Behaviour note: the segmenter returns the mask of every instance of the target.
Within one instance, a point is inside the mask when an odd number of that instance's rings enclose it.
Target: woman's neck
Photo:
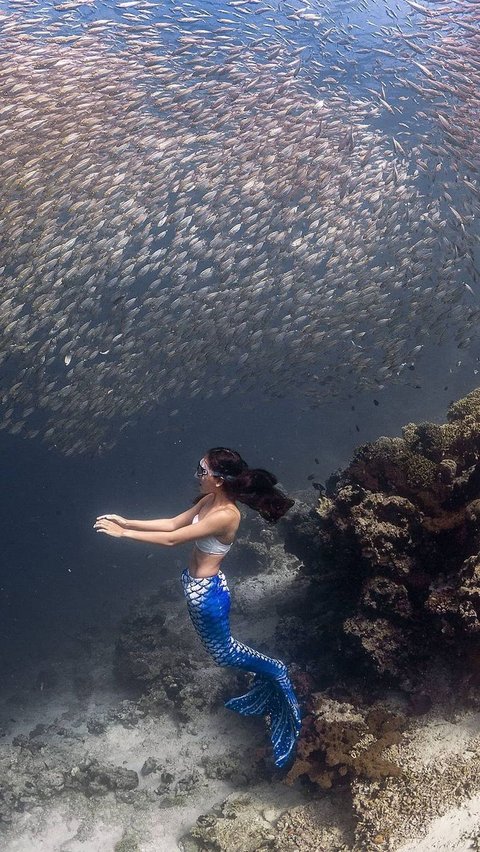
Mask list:
[[[218,494],[216,490],[213,494],[213,499],[211,505],[217,507],[215,508],[220,508],[221,506],[232,505],[236,505],[234,501],[230,499],[224,494]]]

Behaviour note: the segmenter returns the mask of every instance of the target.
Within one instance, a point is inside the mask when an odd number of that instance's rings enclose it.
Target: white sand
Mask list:
[[[472,850],[480,848],[480,794],[468,800],[460,807],[450,809],[446,814],[432,821],[428,827],[428,832],[422,839],[418,838],[413,841],[398,847],[396,852],[472,852]],[[477,844],[473,843],[476,838]]]

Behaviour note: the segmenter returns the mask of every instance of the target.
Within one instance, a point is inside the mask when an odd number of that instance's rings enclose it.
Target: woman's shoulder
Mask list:
[[[233,503],[228,503],[230,504],[226,504],[223,508],[225,509],[232,510],[236,517],[240,520],[241,518],[241,513],[237,506]]]
[[[232,517],[235,516],[235,520],[239,523],[241,519],[241,513],[237,506],[233,503],[228,503],[220,507],[215,511],[224,511],[228,510],[231,511]],[[210,497],[212,495],[206,495],[206,497]],[[208,505],[214,501],[210,501]]]
[[[231,509],[232,527],[233,532],[236,533],[239,526],[242,518],[241,513],[237,506],[234,504],[230,504],[225,508]]]

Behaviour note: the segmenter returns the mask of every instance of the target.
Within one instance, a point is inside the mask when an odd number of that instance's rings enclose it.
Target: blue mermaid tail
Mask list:
[[[235,667],[255,673],[252,688],[245,694],[225,702],[226,707],[243,715],[264,715],[270,718],[270,733],[276,766],[282,767],[292,758],[301,726],[301,712],[285,664],[278,660],[264,655],[232,638],[229,625],[230,595],[225,576],[220,570],[214,577],[192,578],[187,568],[182,573],[182,582],[190,617],[204,647],[218,665]]]

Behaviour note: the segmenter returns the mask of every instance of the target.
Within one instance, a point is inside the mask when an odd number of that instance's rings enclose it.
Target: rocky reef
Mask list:
[[[451,674],[450,687],[461,701],[478,706],[480,681],[480,389],[449,407],[447,424],[406,424],[401,437],[383,438],[359,447],[347,468],[331,477],[315,509],[294,516],[285,527],[286,548],[301,557],[314,584],[321,584],[325,573],[332,575],[332,605],[337,617],[315,629],[315,612],[307,621],[306,629],[320,656],[326,650],[335,656],[334,669],[351,678],[355,673],[368,679],[370,690],[376,682],[389,683],[409,693],[414,713],[427,709],[431,702],[432,674],[439,666]]]

